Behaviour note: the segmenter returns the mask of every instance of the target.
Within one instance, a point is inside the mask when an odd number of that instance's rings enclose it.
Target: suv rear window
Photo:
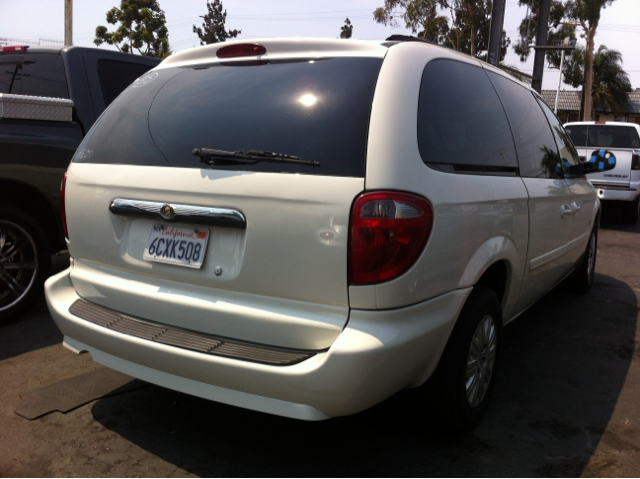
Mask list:
[[[345,57],[317,60],[273,61],[269,62],[236,62],[159,70],[150,74],[148,82],[139,81],[127,89],[108,109],[90,133],[79,151],[88,150],[84,155],[78,155],[75,161],[197,168],[206,167],[191,152],[196,148],[232,151],[263,150],[294,156],[320,162],[320,167],[302,165],[261,162],[253,164],[215,165],[210,168],[263,172],[278,172],[357,177],[364,177],[367,136],[373,95],[382,59]]]
[[[568,125],[566,129],[575,145],[579,147],[610,148],[640,148],[640,140],[637,130],[631,126],[627,127],[618,125]]]

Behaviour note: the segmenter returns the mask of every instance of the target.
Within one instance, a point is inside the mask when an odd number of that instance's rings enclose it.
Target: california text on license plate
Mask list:
[[[159,262],[200,269],[203,263],[209,236],[209,231],[205,229],[200,229],[180,228],[163,225],[153,225],[143,256],[144,260]]]

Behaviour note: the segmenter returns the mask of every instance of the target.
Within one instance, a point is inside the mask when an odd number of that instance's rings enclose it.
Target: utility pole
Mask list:
[[[65,37],[64,42],[65,46],[69,46],[73,45],[72,33],[73,31],[73,24],[72,17],[73,9],[72,0],[65,0]]]
[[[505,0],[494,0],[492,7],[491,21],[490,26],[490,33],[488,49],[488,62],[497,67],[500,57],[500,48],[501,44],[504,18]]]
[[[556,96],[554,112],[557,116],[558,108],[559,98],[562,80],[563,78],[563,68],[566,49],[563,48],[561,56],[560,69],[559,79],[557,93],[556,91]],[[569,37],[566,37],[563,42],[563,47],[574,47],[575,49],[576,40]]]
[[[542,87],[542,82],[545,58],[545,48],[547,44],[547,37],[551,0],[540,0],[539,14],[538,19],[538,28],[536,42],[536,46],[534,62],[533,75],[534,79],[532,83],[532,88],[540,94]]]

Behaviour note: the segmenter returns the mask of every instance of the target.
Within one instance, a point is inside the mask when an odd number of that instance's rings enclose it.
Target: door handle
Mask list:
[[[575,202],[572,202],[571,205],[573,211],[572,212],[573,215],[577,214],[580,210],[580,206]]]
[[[563,219],[567,216],[571,215],[573,212],[573,210],[571,206],[567,204],[561,206],[560,211],[561,218]]]

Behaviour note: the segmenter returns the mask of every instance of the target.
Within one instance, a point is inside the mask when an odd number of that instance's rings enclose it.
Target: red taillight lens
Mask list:
[[[266,49],[264,46],[257,44],[234,44],[227,46],[223,47],[217,50],[216,54],[218,58],[231,58],[238,57],[255,56],[262,55],[266,53]]]
[[[69,238],[66,219],[65,200],[65,193],[66,187],[67,173],[66,171],[62,179],[60,196],[61,204],[61,213],[64,232],[65,237],[68,241]]]
[[[640,170],[640,155],[634,153],[632,156],[632,160],[631,169],[634,170]]]
[[[28,46],[3,46],[5,47],[0,47],[0,53],[19,52],[24,52],[27,50]]]
[[[421,197],[409,194],[383,191],[364,194],[357,198],[352,208],[351,219],[350,284],[359,285],[379,283],[391,280],[406,272],[415,262],[424,249],[432,228],[433,212],[429,203]]]

